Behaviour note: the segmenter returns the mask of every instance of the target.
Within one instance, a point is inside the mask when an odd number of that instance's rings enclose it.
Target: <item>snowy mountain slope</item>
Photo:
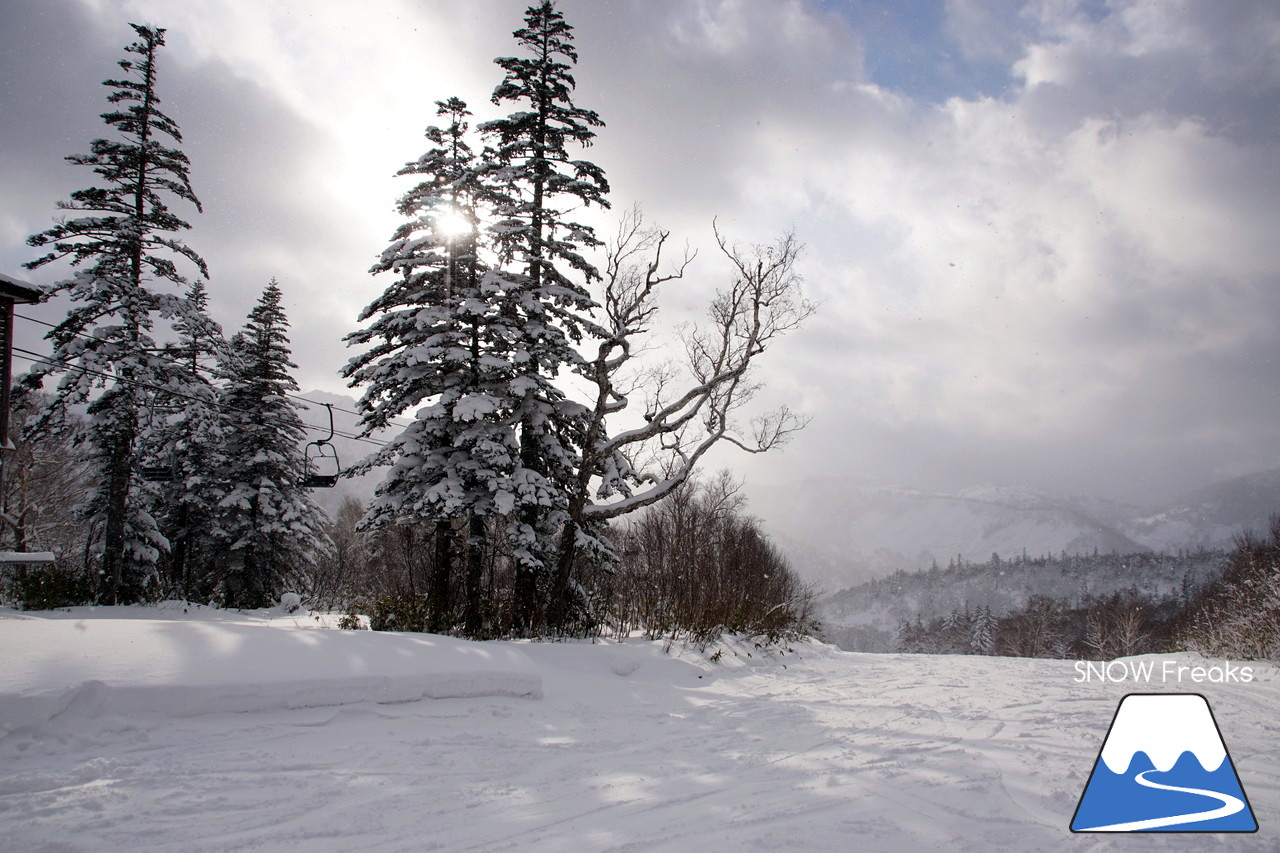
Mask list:
[[[945,567],[956,556],[982,561],[997,553],[1006,558],[1028,551],[1033,557],[1044,553],[1108,551],[1132,552],[1146,549],[1119,530],[1116,523],[1126,516],[1124,508],[1103,501],[1057,496],[1033,490],[983,486],[953,494],[935,493],[867,480],[811,483],[765,524],[796,562],[799,570],[809,576],[836,575],[832,587],[853,580],[862,580],[897,569],[928,568],[933,561]]]
[[[789,501],[767,500],[766,524],[804,576],[824,580],[830,591],[898,569],[928,568],[933,561],[944,567],[955,557],[985,562],[994,552],[1007,559],[1025,552],[1030,555],[1156,551],[1163,552],[1230,547],[1234,535],[1246,528],[1265,532],[1270,514],[1280,512],[1280,469],[1219,483],[1156,508],[1141,509],[1100,499],[1009,487],[981,486],[950,494],[924,491],[872,480],[819,480],[787,492]]]
[[[1280,700],[1280,671],[1260,665],[1253,683],[1082,683],[1071,661],[847,654],[812,643],[779,657],[742,645],[726,647],[718,664],[693,650],[639,643],[475,644],[483,653],[520,655],[542,679],[543,698],[483,697],[172,717],[148,711],[65,715],[0,736],[0,819],[9,849],[76,851],[265,851],[578,850],[611,851],[772,850],[960,851],[1081,849],[1082,841],[1067,828],[1120,697],[1128,692],[1195,690],[1208,696],[1262,829],[1254,835],[1213,838],[1214,850],[1272,851],[1280,838],[1280,754],[1274,710]],[[1152,850],[1203,850],[1206,838],[1166,834]],[[245,635],[246,654],[276,628]],[[396,636],[369,635],[396,658]],[[308,637],[328,632],[279,630]]]
[[[823,626],[823,638],[847,650],[874,652],[897,651],[900,647],[899,634],[902,623],[930,623],[953,614],[975,613],[985,608],[997,619],[1025,609],[1032,596],[1046,596],[1066,608],[1082,607],[1114,595],[1135,596],[1166,608],[1221,574],[1228,557],[1223,551],[1196,551],[1173,555],[1156,553],[1077,555],[967,563],[954,568],[908,572],[902,571],[843,589],[818,600],[815,613]]]
[[[1124,526],[1129,535],[1157,550],[1229,547],[1234,536],[1247,529],[1262,535],[1269,530],[1269,516],[1280,513],[1280,468],[1216,483],[1182,497],[1168,505],[1128,521]]]

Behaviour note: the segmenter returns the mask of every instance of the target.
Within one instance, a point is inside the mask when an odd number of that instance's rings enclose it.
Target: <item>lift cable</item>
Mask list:
[[[285,396],[317,407],[332,406],[333,410],[358,417],[362,417],[361,413],[350,410],[334,405],[317,401],[298,395],[286,393]],[[58,328],[55,324],[15,312],[14,317],[50,328]],[[81,333],[76,333],[77,337],[93,340],[92,336]],[[388,421],[398,426],[407,427],[409,423],[396,423],[393,419]],[[198,368],[208,374],[208,369]],[[323,429],[318,426],[313,429]]]
[[[93,376],[120,382],[170,396],[195,402],[207,402],[191,395],[136,380],[128,379],[117,375],[105,373],[20,348],[14,346],[13,354],[33,363],[44,364],[64,369],[77,371]],[[331,431],[336,436],[381,447],[385,447],[389,443],[342,431]],[[247,414],[255,414],[239,407],[229,407],[216,401],[213,405],[223,411],[236,411]],[[320,432],[330,430],[332,428],[301,422],[302,427]]]

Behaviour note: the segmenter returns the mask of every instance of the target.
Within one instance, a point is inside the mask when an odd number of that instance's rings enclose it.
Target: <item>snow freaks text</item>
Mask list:
[[[1108,662],[1081,661],[1075,663],[1074,683],[1099,682],[1131,682],[1150,683],[1154,681],[1166,683],[1250,683],[1256,679],[1253,667],[1224,661],[1219,664],[1189,664],[1168,660],[1116,660]]]

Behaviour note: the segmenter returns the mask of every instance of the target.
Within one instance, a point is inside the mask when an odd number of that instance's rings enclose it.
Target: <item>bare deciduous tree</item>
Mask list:
[[[365,510],[363,504],[353,496],[347,495],[326,530],[334,546],[331,552],[322,556],[313,572],[311,598],[317,604],[327,609],[337,607],[346,608],[365,591],[369,584],[368,571],[369,557],[365,533],[357,528]]]
[[[647,228],[635,209],[623,219],[609,248],[604,277],[604,313],[597,352],[583,372],[594,387],[592,409],[560,551],[552,592],[553,624],[568,605],[573,560],[581,548],[602,548],[598,535],[605,522],[659,501],[682,485],[711,448],[722,440],[752,454],[777,448],[809,421],[784,406],[741,423],[740,415],[761,387],[750,376],[751,366],[778,338],[802,324],[816,309],[803,296],[795,265],[802,248],[792,232],[766,246],[737,247],[713,225],[718,248],[732,270],[731,284],[713,297],[704,322],[680,330],[685,357],[682,370],[670,364],[637,371],[632,363],[641,352],[640,338],[649,331],[658,311],[657,292],[662,284],[683,277],[694,257],[688,253],[665,274],[661,263],[670,232]],[[612,432],[608,422],[626,411],[637,391],[646,397],[643,423]]]
[[[607,630],[622,638],[641,630],[650,638],[684,639],[705,644],[727,633],[740,633],[778,640],[813,631],[813,588],[806,587],[751,517],[747,516],[739,483],[726,471],[707,481],[689,478],[660,503],[637,514],[620,532],[625,546],[617,568],[608,585],[601,585]]]
[[[76,437],[83,435],[83,424],[70,414],[65,428],[55,432],[36,430],[37,414],[47,403],[42,394],[26,393],[15,403],[13,415],[14,451],[6,456],[3,503],[0,516],[15,551],[52,550],[63,563],[80,556],[85,543],[85,524],[76,514],[90,485],[90,477],[84,452],[76,445]]]

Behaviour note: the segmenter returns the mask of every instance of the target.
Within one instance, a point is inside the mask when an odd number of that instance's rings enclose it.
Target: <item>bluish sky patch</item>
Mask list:
[[[869,0],[817,0],[818,7],[845,17],[865,44],[867,73],[875,84],[930,103],[941,103],[952,97],[1000,96],[1011,83],[1009,68],[1000,62],[967,58],[946,30],[946,13],[944,0],[905,0],[893,3],[873,2]]]

